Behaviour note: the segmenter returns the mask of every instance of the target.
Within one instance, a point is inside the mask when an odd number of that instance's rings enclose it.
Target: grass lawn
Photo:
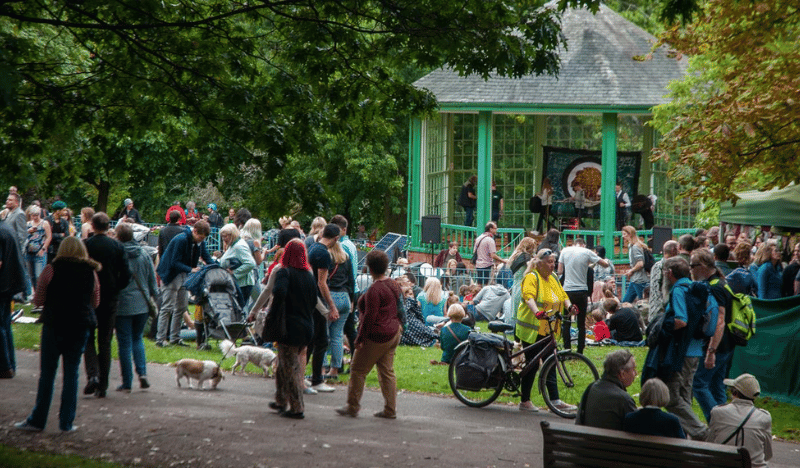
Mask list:
[[[0,459],[4,467],[46,468],[59,467],[86,468],[119,468],[125,466],[119,464],[83,458],[76,455],[57,455],[46,453],[27,451],[4,445],[0,445]]]
[[[436,348],[426,348],[402,346],[398,348],[395,363],[395,371],[399,390],[404,391],[417,392],[450,398],[454,398],[448,384],[447,366],[430,364],[430,360],[438,360],[441,356],[441,350]],[[770,411],[773,421],[773,434],[782,439],[800,442],[800,408],[765,397],[757,400],[756,405]],[[217,347],[209,351],[197,351],[194,347],[186,348],[175,347],[159,348],[151,341],[145,340],[147,360],[152,363],[170,363],[189,356],[198,359],[219,361],[221,353]],[[34,324],[13,324],[15,344],[18,349],[38,350],[41,326]],[[587,347],[585,352],[602,374],[602,362],[605,355],[617,347]],[[640,370],[645,360],[647,348],[629,348],[636,358],[637,366]],[[532,403],[544,409],[545,404],[538,390],[538,380],[532,392]],[[519,399],[504,391],[497,401],[502,404],[517,404]],[[638,379],[627,389],[637,402],[641,384]],[[367,378],[367,387],[378,388],[377,375],[373,370]],[[229,370],[236,360],[232,358],[226,358],[222,364],[222,369]],[[245,371],[261,374],[261,370],[249,363]],[[700,419],[704,420],[700,409],[695,401],[694,408]],[[115,339],[112,352],[115,360],[118,356]],[[341,374],[338,381],[345,384],[349,377]],[[211,340],[212,346],[217,346],[216,340]],[[112,368],[112,372],[118,372],[117,368]]]

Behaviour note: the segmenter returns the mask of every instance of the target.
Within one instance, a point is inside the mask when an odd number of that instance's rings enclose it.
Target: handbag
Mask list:
[[[276,307],[274,303],[269,309],[265,318],[263,331],[261,336],[264,341],[269,342],[281,342],[287,337],[286,316],[285,303],[281,302]]]

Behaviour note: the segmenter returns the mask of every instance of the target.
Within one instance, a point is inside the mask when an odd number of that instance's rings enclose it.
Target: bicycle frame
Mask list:
[[[561,314],[557,313],[552,316],[548,317],[548,327],[550,332],[547,338],[532,344],[516,352],[506,356],[508,364],[508,372],[513,372],[512,361],[516,358],[530,350],[541,348],[537,354],[530,360],[526,359],[525,364],[519,372],[520,379],[524,377],[532,370],[534,363],[537,363],[537,372],[538,370],[538,361],[545,361],[549,355],[557,356],[559,349],[558,344],[553,332],[553,323],[562,318]],[[556,360],[557,368],[560,376],[568,385],[572,385],[571,379],[564,371],[557,358]]]

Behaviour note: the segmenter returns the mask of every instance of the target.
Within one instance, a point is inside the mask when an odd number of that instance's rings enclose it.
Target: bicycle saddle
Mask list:
[[[494,333],[505,332],[509,332],[514,330],[515,326],[511,324],[507,324],[502,321],[490,321],[488,324],[488,330]]]

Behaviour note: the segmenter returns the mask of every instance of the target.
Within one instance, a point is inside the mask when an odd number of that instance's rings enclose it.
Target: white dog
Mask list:
[[[276,355],[272,350],[261,347],[248,345],[236,347],[234,343],[229,340],[224,340],[219,344],[224,357],[235,355],[236,361],[231,370],[234,376],[238,366],[243,371],[246,366],[249,362],[264,370],[264,378],[269,377],[271,366],[274,373],[274,368],[277,364]]]
[[[205,380],[211,379],[211,390],[216,389],[217,385],[224,377],[221,372],[219,366],[216,362],[208,360],[204,361],[193,359],[183,359],[175,362],[176,370],[176,379],[178,387],[181,387],[180,379],[185,377],[188,383],[189,387],[193,389],[191,379],[198,380],[198,386],[202,391]]]

